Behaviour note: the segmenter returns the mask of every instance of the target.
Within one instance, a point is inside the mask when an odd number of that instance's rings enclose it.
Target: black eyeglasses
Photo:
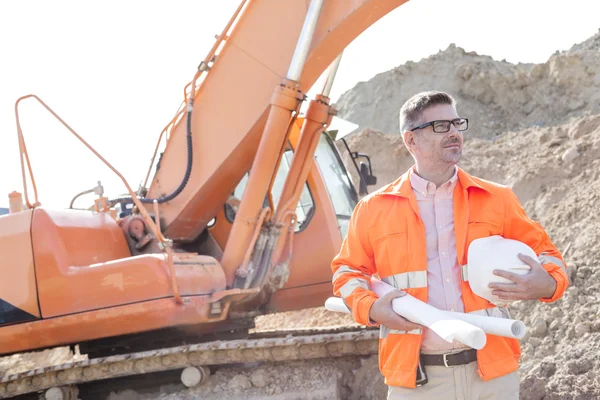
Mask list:
[[[464,118],[459,118],[451,120],[437,120],[428,122],[418,126],[410,130],[422,129],[427,127],[431,125],[434,132],[439,133],[447,133],[450,129],[452,123],[458,131],[464,131],[468,129],[468,119]]]

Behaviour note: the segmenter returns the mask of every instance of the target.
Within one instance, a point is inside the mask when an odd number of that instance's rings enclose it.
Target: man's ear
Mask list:
[[[413,153],[415,146],[416,148],[415,139],[415,135],[413,131],[405,131],[402,135],[405,146],[408,148],[411,153]]]

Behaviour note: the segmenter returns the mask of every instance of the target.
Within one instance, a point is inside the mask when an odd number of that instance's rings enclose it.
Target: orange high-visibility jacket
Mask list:
[[[368,284],[370,276],[376,274],[386,282],[425,302],[428,298],[426,242],[425,227],[419,215],[418,205],[410,183],[411,168],[399,179],[362,199],[356,207],[351,218],[348,232],[339,254],[332,261],[334,294],[341,297],[352,312],[353,319],[359,324],[370,325],[369,312],[377,297]],[[458,181],[453,194],[454,206],[454,222],[458,263],[463,266],[467,264],[467,250],[470,243],[478,238],[496,235],[526,243],[536,252],[542,265],[558,283],[553,297],[539,301],[553,302],[562,296],[568,285],[565,265],[561,255],[542,227],[526,215],[517,198],[510,188],[471,176],[459,168]],[[390,330],[381,325],[379,347],[379,366],[387,385],[414,388],[422,335],[421,329],[406,332]],[[478,372],[484,381],[516,371],[521,352],[518,340],[487,334],[487,345],[477,352]],[[496,316],[507,316],[506,312],[473,293],[467,280],[461,283],[465,312],[476,312]]]

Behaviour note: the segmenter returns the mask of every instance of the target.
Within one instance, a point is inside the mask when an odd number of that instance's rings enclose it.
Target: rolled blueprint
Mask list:
[[[406,293],[404,297],[395,298],[392,302],[392,307],[395,312],[408,320],[425,326],[433,331],[443,339],[450,343],[455,340],[468,346],[478,350],[484,347],[486,343],[486,334],[482,329],[464,321],[448,316],[444,312],[425,303]],[[374,292],[381,298],[384,294],[396,288],[372,277],[371,282],[371,286]]]
[[[452,312],[448,311],[442,311],[451,317],[459,319],[478,327],[488,334],[491,334],[510,338],[521,339],[524,337],[527,330],[525,324],[519,320],[509,319],[465,313]]]
[[[346,313],[350,313],[350,311],[341,298],[335,297],[331,297],[326,300],[325,304],[325,308],[330,311]]]
[[[489,334],[520,339],[526,334],[526,327],[521,321],[480,315],[443,311],[435,308],[407,294],[403,297],[394,299],[392,303],[394,311],[410,321],[424,325],[431,329],[444,339],[450,342],[454,339],[471,347],[479,349],[485,345],[485,335],[481,341],[479,330]],[[340,298],[332,297],[325,302],[325,308],[331,311],[349,313],[350,311]],[[394,287],[374,278],[371,282],[372,288],[379,297],[394,289]],[[449,323],[450,321],[462,322],[466,324]],[[481,344],[479,348],[474,346]]]

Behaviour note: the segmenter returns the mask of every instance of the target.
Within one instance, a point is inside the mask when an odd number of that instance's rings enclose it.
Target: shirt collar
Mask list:
[[[420,193],[425,196],[429,193],[434,193],[437,189],[436,185],[432,182],[426,180],[418,175],[417,175],[415,166],[413,166],[410,172],[410,181],[412,189]],[[447,187],[448,193],[452,192],[458,180],[458,168],[454,165],[454,173],[450,179],[440,186],[440,188]]]
[[[410,198],[414,191],[411,186],[410,178],[413,174],[413,167],[411,167],[397,179],[391,183],[372,193],[374,196],[387,195],[393,195]],[[484,184],[485,181],[473,177],[459,167],[456,167],[457,171],[457,176],[456,185],[460,184],[465,190],[469,190],[474,187],[485,191],[491,194],[489,185]]]

